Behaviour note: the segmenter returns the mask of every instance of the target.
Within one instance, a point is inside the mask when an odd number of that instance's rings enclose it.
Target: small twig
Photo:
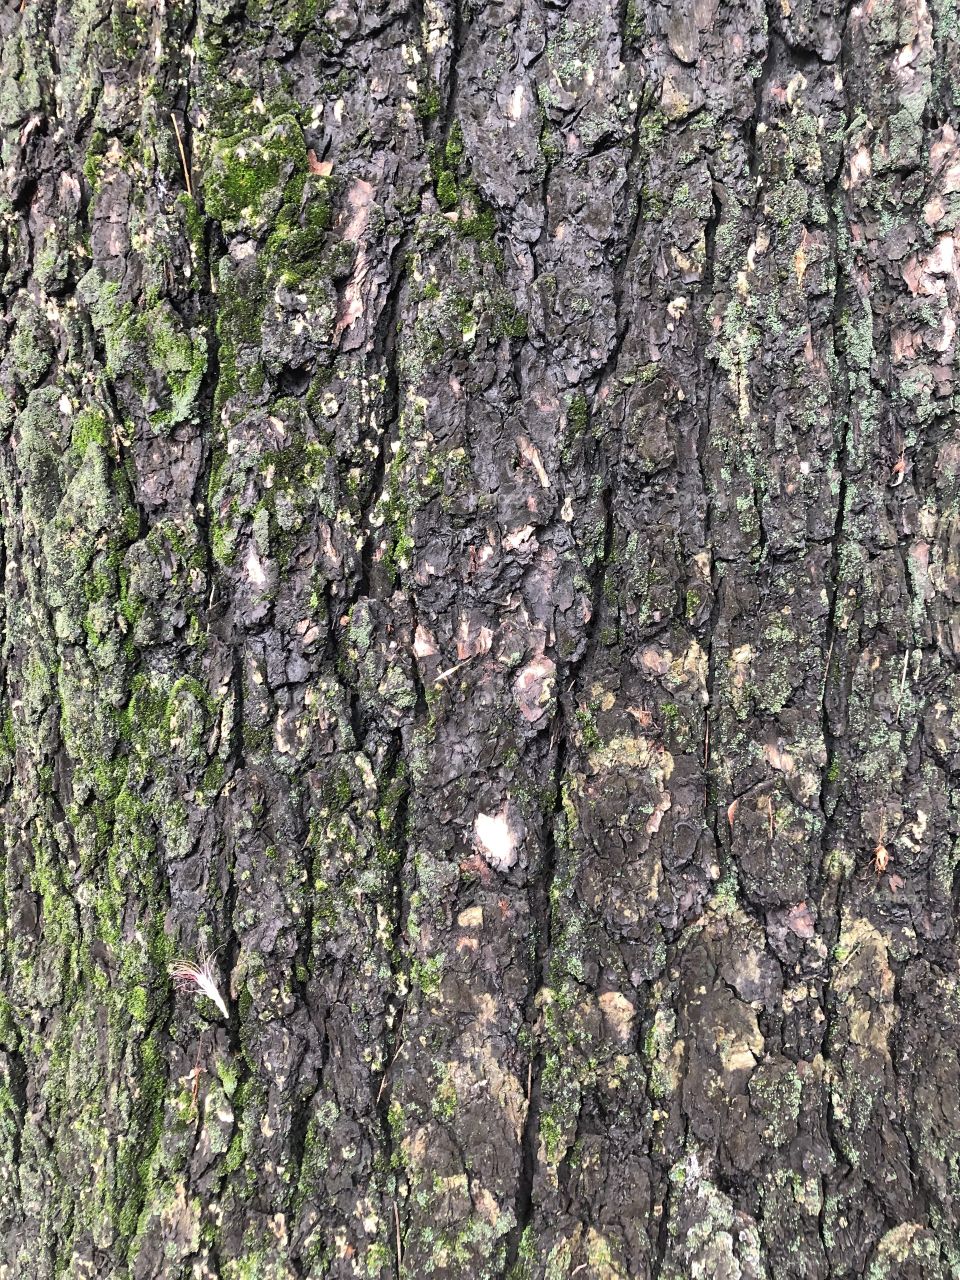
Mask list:
[[[403,1255],[400,1225],[399,1212],[396,1200],[393,1203],[395,1220],[397,1263],[398,1267],[398,1276],[401,1272]]]
[[[399,1055],[403,1045],[403,1037],[402,1032],[405,1009],[405,1004],[401,1011],[398,1027],[398,1039],[395,1051],[384,1071],[376,1099],[376,1105],[379,1105],[389,1074]]]
[[[195,1064],[193,1072],[192,1105],[192,1113],[194,1116],[198,1115],[198,1105],[199,1083],[201,1073],[200,1068],[200,1059],[205,1031],[200,1036]]]
[[[821,694],[821,704],[825,700],[830,666],[833,650],[835,637],[835,633],[831,635],[826,658],[823,683]]]
[[[768,795],[769,832],[770,838],[772,840],[774,836],[774,812],[772,800],[772,795]]]
[[[528,1065],[527,1101],[529,1107],[532,1100],[532,1070],[533,1064],[532,1058]]]
[[[709,711],[705,720],[705,732],[703,754],[703,766],[705,771],[704,782],[704,808],[706,812],[710,807],[710,781],[706,773],[709,764],[710,742],[710,728]]]
[[[170,116],[175,133],[180,155],[186,186],[188,196],[193,200],[193,195],[190,174],[185,151],[178,123],[175,115],[172,111]]]
[[[845,962],[849,963],[852,959],[860,954],[864,949],[864,942],[859,942],[850,952],[845,958]]]
[[[908,647],[905,652],[899,693],[897,717],[896,718],[898,724],[900,720],[904,696],[910,650]]]
[[[440,673],[434,682],[435,687],[470,663],[477,655],[471,655],[471,656]]]

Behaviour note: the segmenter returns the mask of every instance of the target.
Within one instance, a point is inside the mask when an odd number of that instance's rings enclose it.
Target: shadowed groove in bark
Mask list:
[[[450,60],[447,76],[447,90],[441,140],[441,145],[445,147],[450,138],[452,129],[456,119],[459,83],[459,66],[463,43],[463,19],[461,7],[464,0],[450,0],[453,20],[451,25],[450,38],[451,45]]]
[[[613,550],[614,520],[611,491],[608,485],[603,491],[604,535],[602,553],[594,572],[591,616],[583,653],[566,671],[551,734],[556,743],[553,755],[553,807],[544,815],[542,864],[531,880],[531,912],[535,941],[534,976],[524,1022],[536,1044],[537,999],[541,991],[549,987],[552,955],[552,895],[556,866],[557,829],[563,818],[563,789],[566,773],[570,716],[569,705],[575,705],[578,675],[589,663],[598,642],[604,609],[604,587]],[[521,1167],[514,1212],[516,1223],[508,1239],[504,1277],[509,1277],[517,1262],[524,1231],[531,1224],[534,1208],[533,1194],[539,1162],[541,1104],[541,1077],[545,1053],[540,1049],[531,1060],[528,1105],[521,1138]]]
[[[833,234],[836,278],[834,301],[834,347],[841,372],[843,403],[839,406],[840,438],[837,450],[838,483],[837,510],[827,573],[828,608],[825,635],[826,650],[821,705],[821,727],[827,759],[821,783],[820,802],[824,817],[821,841],[821,859],[827,855],[833,828],[833,815],[837,802],[836,797],[831,797],[831,769],[834,765],[834,754],[838,747],[838,740],[833,728],[828,703],[831,669],[837,664],[837,687],[841,694],[835,716],[841,723],[845,715],[845,679],[839,669],[842,653],[836,652],[837,627],[836,620],[840,582],[840,557],[844,533],[844,522],[848,497],[846,472],[849,443],[849,382],[842,342],[838,345],[836,339],[840,331],[843,299],[843,275],[835,221]]]
[[[837,172],[825,191],[835,278],[832,309],[833,345],[839,373],[837,413],[840,427],[836,458],[838,472],[837,507],[827,572],[827,616],[825,634],[826,649],[819,721],[827,760],[822,770],[819,801],[823,816],[820,844],[820,869],[832,851],[834,839],[848,813],[832,775],[842,767],[840,761],[841,740],[838,734],[847,723],[848,676],[842,667],[846,646],[842,641],[838,650],[837,612],[841,585],[841,559],[849,494],[847,476],[850,440],[851,384],[843,320],[846,288],[850,286],[841,226],[845,226],[842,188],[843,156],[838,157]],[[826,1088],[822,1119],[836,1166],[827,1176],[817,1221],[818,1232],[828,1259],[827,1218],[828,1188],[840,1186],[850,1166],[840,1137],[841,1132],[832,1087]],[[824,1018],[822,1049],[829,1077],[832,1048],[831,1037],[837,1011],[828,969],[827,983],[822,995]],[[837,884],[834,915],[826,924],[826,945],[833,951],[841,936],[846,880],[842,875]],[[836,706],[830,711],[831,669],[836,669]],[[846,27],[842,31],[838,70],[843,75]],[[852,113],[847,99],[845,121],[848,129]]]
[[[758,170],[759,156],[757,144],[758,128],[763,123],[764,99],[765,93],[776,70],[778,49],[777,45],[782,43],[776,31],[771,0],[764,0],[764,11],[765,31],[767,44],[758,73],[754,81],[754,99],[753,112],[746,124],[747,153],[749,158],[749,170],[751,178],[755,178]]]
[[[390,962],[392,991],[389,1010],[384,1021],[384,1028],[382,1073],[374,1105],[379,1117],[387,1176],[394,1181],[393,1198],[400,1221],[400,1239],[402,1248],[404,1212],[400,1210],[400,1176],[397,1171],[398,1151],[390,1117],[393,1088],[394,1069],[402,1048],[405,999],[398,994],[401,984],[406,985],[409,975],[409,967],[404,945],[408,905],[406,901],[405,886],[409,854],[408,831],[410,792],[409,780],[404,778],[404,786],[396,801],[389,829],[383,832],[383,839],[394,847],[391,864],[393,873],[389,882],[392,929]],[[388,793],[404,775],[405,768],[402,738],[399,730],[394,730],[391,751],[384,769],[387,776],[385,789]]]
[[[696,447],[696,459],[704,506],[704,543],[710,554],[711,609],[705,630],[706,670],[703,759],[705,820],[713,838],[716,855],[720,857],[723,846],[718,817],[718,786],[711,782],[711,734],[714,717],[715,661],[714,645],[721,609],[724,569],[716,554],[713,538],[713,497],[706,464],[707,451],[709,446],[714,381],[718,374],[718,368],[706,353],[709,336],[709,323],[713,307],[715,261],[717,232],[722,220],[723,210],[717,191],[717,184],[711,172],[712,214],[706,224],[704,234],[705,241],[706,271],[701,290],[703,305],[701,378],[706,387],[705,404],[699,419]]]
[[[404,409],[402,388],[398,364],[398,324],[406,281],[406,258],[411,232],[406,228],[392,254],[387,298],[382,315],[381,326],[382,338],[378,338],[374,359],[383,368],[384,394],[382,405],[383,421],[379,426],[377,450],[364,511],[365,521],[368,527],[359,554],[359,574],[354,593],[344,606],[346,613],[361,599],[378,596],[372,576],[375,559],[375,543],[380,534],[379,528],[373,524],[373,516],[383,495],[392,443],[396,440]],[[358,745],[362,745],[363,733],[358,738]]]
[[[615,334],[610,353],[595,378],[595,389],[589,403],[585,434],[604,459],[605,482],[602,489],[603,541],[601,553],[593,574],[591,614],[583,649],[579,657],[557,679],[561,689],[556,716],[551,726],[553,795],[552,812],[544,814],[541,864],[531,881],[530,898],[534,937],[533,976],[524,1021],[534,1046],[543,1012],[538,1010],[539,994],[550,986],[552,897],[557,858],[557,830],[564,816],[563,791],[568,761],[569,706],[576,703],[579,674],[590,667],[601,635],[607,573],[614,551],[615,525],[614,502],[618,467],[616,453],[607,440],[602,444],[594,426],[601,412],[600,397],[617,365],[629,325],[629,316],[623,314],[624,281],[633,259],[642,216],[641,127],[648,101],[640,91],[626,167],[628,192],[632,184],[632,211],[624,241],[624,254],[614,279]],[[535,1185],[539,1164],[542,1089],[541,1078],[545,1057],[542,1047],[531,1058],[526,1112],[521,1137],[521,1162],[514,1209],[515,1223],[507,1242],[504,1277],[510,1277],[517,1265],[524,1234],[533,1222]],[[537,244],[532,250],[535,281],[540,274],[540,258],[548,232],[551,162],[546,159],[541,184],[544,221]],[[522,368],[517,353],[512,363],[519,393],[522,388]],[[621,7],[621,34],[624,30],[626,6]]]
[[[212,532],[213,528],[210,487],[216,452],[214,435],[203,443],[204,454],[198,472],[194,492],[193,506],[205,558],[205,570],[208,587],[207,627],[210,627],[210,616],[216,588],[217,568],[213,552]],[[217,327],[217,309],[215,296],[211,294],[203,298],[202,313],[207,350],[207,365],[200,393],[200,401],[208,415],[213,419],[216,394],[221,375],[220,360],[220,345]],[[222,239],[215,223],[204,215],[204,269],[210,278],[214,269],[214,250],[222,248]]]

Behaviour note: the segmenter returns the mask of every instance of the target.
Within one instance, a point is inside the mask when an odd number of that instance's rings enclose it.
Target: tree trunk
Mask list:
[[[955,408],[960,31],[954,0],[617,0],[191,0],[5,0],[0,17],[3,327],[0,331],[3,897],[0,921],[0,1277],[262,1280],[374,1277],[943,1280],[960,1276],[960,987],[956,939],[960,852],[960,445]],[[227,1012],[170,968],[200,962]]]

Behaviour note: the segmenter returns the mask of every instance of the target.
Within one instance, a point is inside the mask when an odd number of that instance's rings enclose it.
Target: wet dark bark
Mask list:
[[[287,1280],[326,1277],[944,1278],[960,1276],[960,990],[957,960],[960,711],[960,449],[955,408],[960,20],[952,0],[687,0],[612,4],[452,0],[7,0],[1,10],[0,502],[3,582],[0,969],[0,1276]],[[172,962],[206,957],[229,1014],[170,981]]]

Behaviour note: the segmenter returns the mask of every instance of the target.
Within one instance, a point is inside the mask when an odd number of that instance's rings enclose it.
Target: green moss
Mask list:
[[[95,443],[104,448],[108,445],[110,434],[106,417],[102,410],[92,407],[86,407],[75,418],[71,435],[71,448],[76,464],[82,463],[90,443]]]
[[[267,242],[268,253],[275,261],[281,277],[287,285],[295,284],[316,269],[322,254],[326,233],[331,223],[330,184],[328,180],[311,175],[304,183],[300,199],[286,203],[282,206]]]
[[[83,170],[86,180],[95,193],[100,184],[105,154],[108,143],[107,135],[100,129],[95,129],[89,142],[83,164]]]
[[[34,388],[45,375],[53,360],[53,345],[48,324],[42,311],[32,300],[24,296],[15,305],[16,321],[10,343],[10,354],[19,380],[26,389]]]
[[[442,169],[437,178],[435,186],[437,199],[441,209],[450,210],[456,207],[459,196],[458,186],[455,174],[451,170]]]
[[[249,0],[247,7],[247,15],[251,22],[269,22],[283,34],[301,37],[312,30],[315,34],[315,38],[322,38],[322,29],[316,21],[329,5],[329,0]]]
[[[14,721],[11,711],[7,708],[0,723],[0,747],[7,757],[14,757],[16,749],[16,739]],[[0,1008],[2,1008],[2,997],[0,997]]]
[[[738,884],[735,874],[731,871],[718,882],[711,899],[713,906],[719,913],[729,916],[735,913],[738,908]]]
[[[365,1273],[369,1280],[379,1280],[385,1270],[393,1266],[394,1258],[389,1247],[381,1242],[375,1242],[367,1250],[365,1261]]]
[[[265,369],[262,355],[262,331],[267,304],[279,281],[288,287],[295,285],[309,296],[329,287],[324,275],[324,263],[319,251],[330,211],[324,195],[317,195],[312,178],[305,188],[298,188],[297,200],[286,207],[266,250],[258,260],[248,259],[236,267],[227,257],[220,260],[220,306],[218,311],[217,330],[219,340],[220,375],[215,395],[215,410],[218,417],[229,399],[240,394],[257,397],[265,385]],[[219,475],[227,462],[224,452],[217,453],[209,491],[213,494],[219,486]],[[301,205],[299,190],[307,191],[306,204]],[[315,384],[322,389],[324,374],[321,372]]]
[[[444,153],[447,165],[454,170],[459,167],[465,156],[465,150],[462,129],[457,120],[452,123],[444,149]]]
[[[585,432],[588,422],[589,412],[586,396],[582,393],[577,393],[568,401],[567,414],[567,422],[575,432],[580,433]]]
[[[576,711],[575,716],[581,731],[583,746],[589,750],[594,750],[602,746],[602,740],[594,715],[589,707],[579,707]]]
[[[491,242],[496,229],[496,220],[492,210],[483,208],[462,220],[458,225],[459,234],[472,238],[482,243]]]
[[[410,975],[411,985],[421,991],[423,995],[427,997],[437,994],[439,990],[444,966],[443,956],[439,954],[425,959],[418,959],[413,962]]]
[[[526,337],[528,329],[528,323],[526,318],[514,305],[506,294],[497,296],[494,300],[493,311],[494,322],[493,329],[496,336],[520,339]]]
[[[414,105],[415,116],[422,120],[428,120],[438,115],[441,107],[441,101],[438,87],[432,82],[420,90]]]
[[[88,308],[94,327],[102,334],[106,355],[105,373],[113,381],[126,377],[142,399],[142,410],[155,427],[167,429],[192,417],[207,365],[207,341],[203,330],[186,331],[169,302],[161,301],[143,311],[119,300],[119,285],[103,278],[92,268],[78,284],[78,292]],[[156,398],[162,402],[162,407],[146,409]]]
[[[138,1058],[136,1079],[137,1083],[126,1134],[120,1139],[116,1157],[115,1196],[118,1208],[116,1221],[121,1235],[129,1240],[135,1236],[140,1215],[149,1198],[153,1152],[160,1139],[166,1090],[166,1073],[158,1036],[154,1036],[140,1041],[136,1053]]]
[[[174,320],[172,311],[163,306],[158,306],[147,313],[143,323],[146,331],[146,349],[151,369],[160,374],[166,382],[170,400],[169,408],[153,411],[151,421],[156,425],[169,428],[192,418],[207,366],[207,337],[201,332],[186,334]]]
[[[457,1095],[454,1080],[449,1068],[445,1066],[442,1071],[441,1078],[434,1091],[432,1102],[432,1109],[434,1116],[447,1123],[453,1122],[457,1113]]]
[[[643,41],[646,35],[646,27],[644,13],[635,0],[627,0],[625,27],[625,35],[628,43],[638,47]]]
[[[129,995],[127,1003],[131,1019],[143,1025],[147,1023],[148,1011],[148,993],[146,988],[142,986],[135,986]]]
[[[219,222],[229,234],[245,229],[256,233],[264,230],[275,218],[284,202],[287,185],[296,176],[303,177],[307,171],[306,147],[300,124],[290,115],[282,115],[269,123],[261,132],[238,134],[215,143],[204,177],[204,202],[208,214]]]

